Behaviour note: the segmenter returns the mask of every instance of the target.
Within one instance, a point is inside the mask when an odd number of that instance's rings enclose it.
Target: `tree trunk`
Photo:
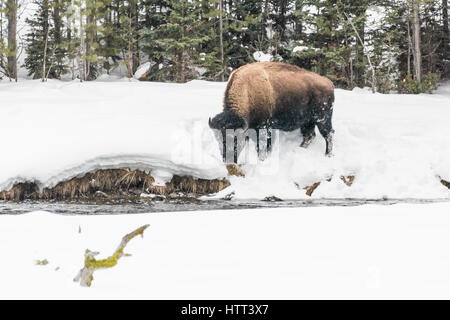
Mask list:
[[[448,44],[449,46],[449,40],[450,36],[449,27],[448,6],[448,1],[446,0],[442,0],[442,6],[443,26],[443,36],[442,45],[444,49],[444,56],[448,57],[450,54]]]
[[[80,26],[80,39],[79,60],[79,70],[80,82],[84,82],[86,74],[85,61],[85,39],[83,21],[83,16],[82,3],[80,6],[79,24]]]
[[[279,21],[280,25],[280,40],[283,41],[285,40],[286,24],[286,17],[287,5],[286,0],[281,0],[279,6],[280,4],[280,17]]]
[[[220,32],[219,30],[220,40],[220,44],[221,64],[221,73],[220,71],[221,76],[221,80],[223,83],[224,79],[224,54],[223,35],[223,1],[221,0],[219,0],[219,26]]]
[[[139,21],[139,11],[138,4],[137,0],[133,0],[132,2],[131,0],[131,6],[130,10],[132,11],[132,34],[129,36],[133,39],[132,41],[134,42],[132,47],[132,74],[134,74],[137,70],[139,66],[140,62],[139,51],[139,35],[138,31]]]
[[[73,45],[72,40],[72,26],[71,19],[67,19],[67,26],[66,30],[67,34],[67,51],[69,58],[71,61],[71,68],[70,66],[71,73],[71,77],[73,81],[75,78],[74,55],[75,57],[73,50],[75,49],[71,46]]]
[[[266,34],[266,28],[268,27],[269,13],[269,0],[265,0],[264,5],[263,14],[263,18],[261,32],[261,36],[264,40],[264,38]]]
[[[177,62],[177,82],[180,83],[184,83],[185,81],[185,77],[184,54],[184,50],[180,50],[178,53]]]
[[[407,23],[407,33],[408,41],[407,60],[407,75],[409,76],[411,73],[411,57],[412,43],[410,31],[410,19],[408,14]]]
[[[7,66],[8,76],[13,79],[17,82],[17,37],[16,39],[17,33],[17,0],[8,0],[6,5],[7,5],[8,32],[8,45]]]
[[[365,84],[365,67],[364,58],[365,26],[365,22],[361,22],[361,24],[360,28],[355,31],[359,35],[361,39],[360,44],[360,46],[357,46],[356,51],[356,57],[355,59],[357,64],[355,67],[355,81],[357,85],[358,86],[363,87]]]
[[[420,7],[419,0],[413,0],[413,35],[414,49],[413,47],[414,53],[414,65],[415,77],[418,82],[421,82],[422,78],[422,72],[421,59],[422,61],[421,52],[421,48],[420,25],[420,20],[419,13]]]
[[[42,74],[42,78],[41,80],[43,83],[46,79],[46,67],[47,51],[48,43],[49,29],[47,26],[47,30],[46,32],[44,45],[43,58]]]
[[[178,82],[180,83],[184,83],[185,81],[185,68],[184,59],[185,55],[184,48],[183,48],[178,52],[178,56],[177,58],[178,62],[177,69],[178,67],[177,74]],[[181,39],[185,38],[185,33],[186,31],[184,26],[183,25],[181,32]],[[184,18],[185,14],[184,7],[184,2],[182,2],[182,12],[181,14]]]
[[[295,27],[294,40],[300,40],[301,38],[303,27],[301,18],[297,17],[295,19]],[[302,2],[297,0],[296,2],[295,0],[295,11],[298,12],[301,10],[302,10],[303,4],[302,6]]]
[[[62,61],[63,57],[62,58],[60,52],[60,48],[62,45],[62,32],[63,24],[61,16],[61,0],[54,0],[53,20],[54,22],[54,43],[55,61],[56,67],[60,67],[62,65]],[[61,75],[60,72],[60,68],[56,68],[55,71],[56,71],[55,76],[59,79]]]

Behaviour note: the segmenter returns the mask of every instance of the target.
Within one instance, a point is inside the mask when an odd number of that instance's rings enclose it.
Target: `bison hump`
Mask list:
[[[253,68],[245,68],[241,67],[232,74],[228,83],[225,95],[225,108],[230,108],[235,110],[240,115],[248,119],[249,120],[250,115],[256,112],[266,117],[270,115],[275,105],[274,91],[270,79],[270,75],[263,67]]]

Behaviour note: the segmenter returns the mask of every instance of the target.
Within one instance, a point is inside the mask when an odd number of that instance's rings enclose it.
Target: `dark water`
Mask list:
[[[291,200],[275,201],[249,200],[205,200],[192,202],[174,201],[170,202],[164,201],[144,202],[120,204],[86,204],[54,202],[33,202],[33,201],[18,203],[0,201],[0,214],[21,214],[34,211],[46,211],[61,214],[79,214],[94,215],[117,214],[145,213],[158,212],[194,211],[203,210],[238,209],[275,208],[311,207],[330,206],[357,206],[367,204],[390,205],[400,203],[413,203],[417,204],[443,202],[450,202],[450,199],[313,199],[309,200]]]

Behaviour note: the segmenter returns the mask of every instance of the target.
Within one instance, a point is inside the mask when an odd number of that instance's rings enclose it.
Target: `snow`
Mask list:
[[[380,27],[383,22],[384,17],[386,17],[387,13],[385,8],[381,6],[370,6],[367,11],[367,30],[372,31],[379,29],[380,29]]]
[[[272,55],[267,53],[267,54],[261,51],[255,51],[253,54],[254,59],[258,62],[267,62],[272,61],[273,57]]]
[[[136,79],[140,79],[144,74],[150,70],[151,64],[150,62],[145,62],[147,63],[144,63],[138,67],[133,77]]]
[[[210,179],[226,177],[227,173],[220,154],[219,145],[208,125],[208,119],[221,111],[225,83],[194,81],[184,84],[152,83],[105,75],[98,81],[80,83],[76,81],[63,82],[50,80],[45,83],[30,80],[17,82],[1,81],[0,132],[2,139],[2,156],[0,160],[0,190],[7,189],[17,182],[29,180],[38,182],[42,188],[96,169],[125,167],[150,171],[154,174],[158,184],[163,184],[174,174]],[[450,137],[447,132],[450,115],[450,84],[446,83],[433,94],[410,95],[384,94],[372,94],[366,88],[349,91],[337,89],[333,120],[334,130],[334,157],[324,157],[325,143],[319,134],[308,149],[299,148],[301,138],[299,130],[288,133],[282,132],[272,154],[264,162],[258,161],[253,147],[248,147],[248,158],[243,151],[239,160],[246,177],[230,177],[231,186],[216,195],[221,197],[234,191],[237,199],[261,199],[273,195],[283,199],[299,199],[308,198],[303,188],[316,182],[323,181],[313,194],[312,198],[450,198],[450,191],[440,183],[440,177],[450,181]],[[346,186],[339,177],[350,175],[357,177],[351,187]],[[331,183],[324,181],[332,177]]]
[[[296,46],[295,48],[294,46],[293,53],[300,51],[304,51],[309,49],[308,47],[304,46]]]
[[[402,204],[390,206],[368,205],[357,207],[329,207],[200,212],[161,213],[126,215],[92,216],[66,216],[40,212],[22,215],[0,215],[0,251],[4,259],[0,266],[1,284],[0,299],[30,298],[85,299],[99,298],[176,299],[281,299],[328,298],[450,298],[450,256],[447,245],[450,241],[450,202],[424,205]],[[72,281],[83,264],[83,255],[86,248],[100,252],[98,259],[111,255],[124,235],[147,223],[151,226],[145,231],[144,238],[132,239],[124,251],[132,256],[122,258],[114,268],[95,271],[91,288],[85,288]],[[47,259],[49,263],[43,267],[34,263],[38,260]]]

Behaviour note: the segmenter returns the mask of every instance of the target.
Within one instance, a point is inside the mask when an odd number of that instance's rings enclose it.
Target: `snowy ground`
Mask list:
[[[65,216],[39,212],[23,215],[0,215],[0,298],[133,298],[156,299],[267,299],[336,298],[450,298],[450,226],[450,203],[443,204],[343,207],[334,207],[202,212],[192,213],[187,212],[132,215],[94,216]],[[83,253],[86,248],[100,251],[100,258],[111,255],[125,234],[148,222],[151,226],[146,230],[144,238],[134,238],[125,249],[132,257],[123,257],[114,268],[96,271],[92,287],[84,289],[72,280],[83,264]],[[35,265],[37,259],[47,259],[50,263],[44,266]]]
[[[446,249],[450,240],[450,191],[439,182],[439,176],[450,181],[450,136],[447,129],[450,116],[450,83],[431,95],[373,95],[365,90],[346,91],[336,90],[334,125],[336,131],[334,157],[324,157],[324,141],[318,136],[308,150],[300,149],[299,132],[281,133],[279,147],[265,162],[244,164],[245,178],[231,177],[231,187],[219,193],[217,198],[234,190],[236,198],[259,199],[272,195],[287,199],[301,199],[307,197],[301,187],[333,176],[332,182],[323,182],[312,195],[316,198],[417,198],[447,199],[447,202],[428,204],[401,204],[385,206],[283,208],[225,211],[138,214],[102,216],[67,216],[41,212],[19,215],[0,215],[0,298],[128,298],[179,299],[378,298],[450,298],[450,251]],[[176,173],[208,178],[226,176],[217,143],[207,124],[208,117],[220,112],[225,84],[195,81],[183,85],[112,80],[104,77],[99,81],[86,83],[50,81],[0,82],[0,135],[2,139],[0,162],[0,189],[7,188],[17,181],[36,180],[43,186],[51,186],[60,181],[97,168],[126,167],[150,170],[160,184]],[[96,271],[92,288],[82,288],[72,280],[82,266],[85,248],[101,252],[100,258],[111,255],[125,234],[146,223],[151,224],[143,239],[133,239],[125,251],[133,255],[122,258],[114,269]],[[356,175],[355,183],[349,188],[338,178],[342,175]],[[50,261],[44,266],[34,264],[37,259]]]

